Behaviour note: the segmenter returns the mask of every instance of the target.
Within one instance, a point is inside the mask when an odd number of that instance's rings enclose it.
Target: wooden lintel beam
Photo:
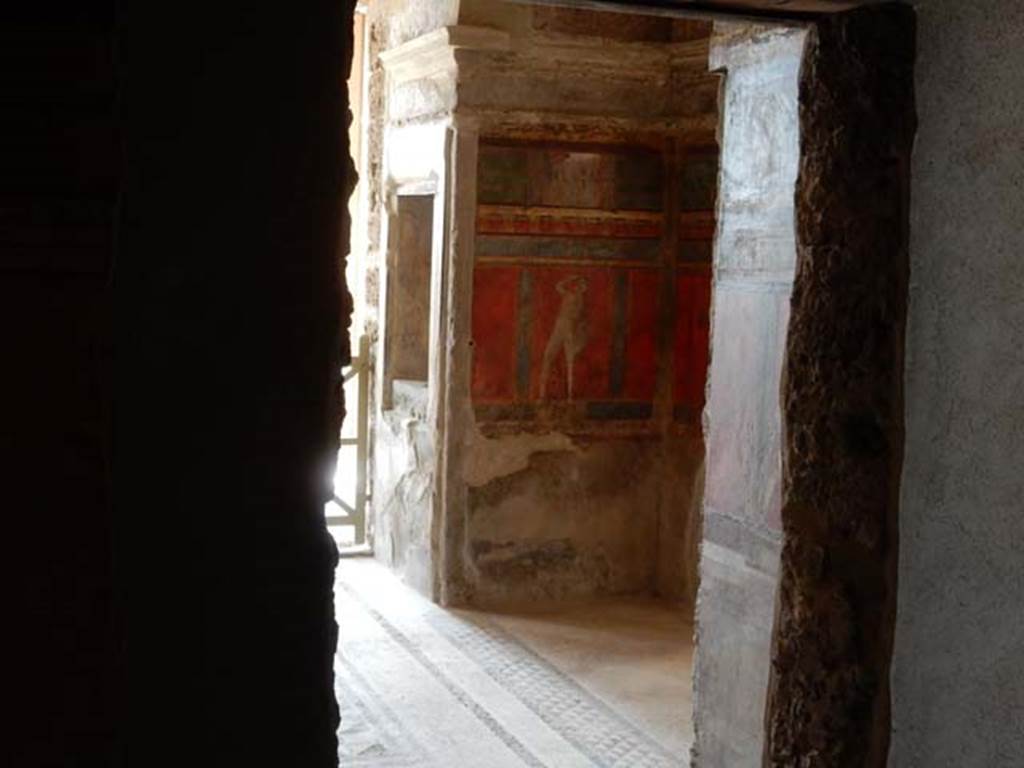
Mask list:
[[[745,21],[794,25],[808,24],[829,12],[821,11],[753,7],[736,2],[710,2],[706,0],[693,0],[684,4],[673,0],[504,0],[515,4],[552,6],[586,10],[653,15],[674,18]]]

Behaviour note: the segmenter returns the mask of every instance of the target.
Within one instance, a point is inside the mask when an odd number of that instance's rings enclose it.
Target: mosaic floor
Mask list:
[[[571,606],[536,607],[502,614],[443,610],[407,588],[369,558],[342,560],[335,592],[342,631],[336,665],[336,688],[342,716],[338,747],[342,768],[677,768],[687,765],[691,735],[690,682],[692,629],[685,614],[675,606],[651,600],[610,600]]]

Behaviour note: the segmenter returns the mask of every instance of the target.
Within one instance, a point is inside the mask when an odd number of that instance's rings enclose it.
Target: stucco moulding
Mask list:
[[[458,67],[457,51],[496,52],[513,52],[525,57],[520,66],[537,73],[546,69],[569,70],[592,76],[596,69],[605,68],[612,75],[620,77],[628,73],[646,80],[655,75],[665,78],[672,72],[690,72],[697,75],[707,74],[709,41],[705,39],[672,44],[604,44],[596,47],[592,40],[580,40],[572,37],[538,35],[530,39],[525,49],[505,31],[486,27],[456,25],[441,28],[379,54],[382,64],[395,84],[452,72]]]
[[[511,48],[511,39],[507,32],[490,28],[464,25],[444,27],[379,54],[383,67],[394,83],[399,84],[414,80],[452,72],[456,69],[457,64],[455,56],[457,50],[462,49],[493,51],[503,51]]]

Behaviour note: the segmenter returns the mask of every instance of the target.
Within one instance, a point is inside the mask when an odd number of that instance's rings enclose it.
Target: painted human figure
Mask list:
[[[573,376],[574,360],[586,345],[588,333],[585,311],[584,295],[588,286],[586,279],[578,274],[560,280],[556,285],[556,289],[561,296],[561,304],[553,329],[546,346],[542,360],[540,384],[540,399],[546,399],[547,386],[551,373],[551,367],[557,355],[561,352],[564,356],[567,380],[567,395],[570,402],[573,397]]]

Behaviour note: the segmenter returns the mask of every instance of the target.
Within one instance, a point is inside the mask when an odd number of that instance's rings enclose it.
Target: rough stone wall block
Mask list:
[[[890,728],[888,679],[895,617],[899,481],[903,447],[903,348],[908,272],[909,163],[916,126],[913,83],[915,16],[908,7],[892,5],[850,12],[822,21],[809,35],[800,81],[801,165],[796,194],[798,253],[783,385],[784,433],[783,523],[785,532],[766,725],[766,764],[774,766],[879,766],[885,764]]]

